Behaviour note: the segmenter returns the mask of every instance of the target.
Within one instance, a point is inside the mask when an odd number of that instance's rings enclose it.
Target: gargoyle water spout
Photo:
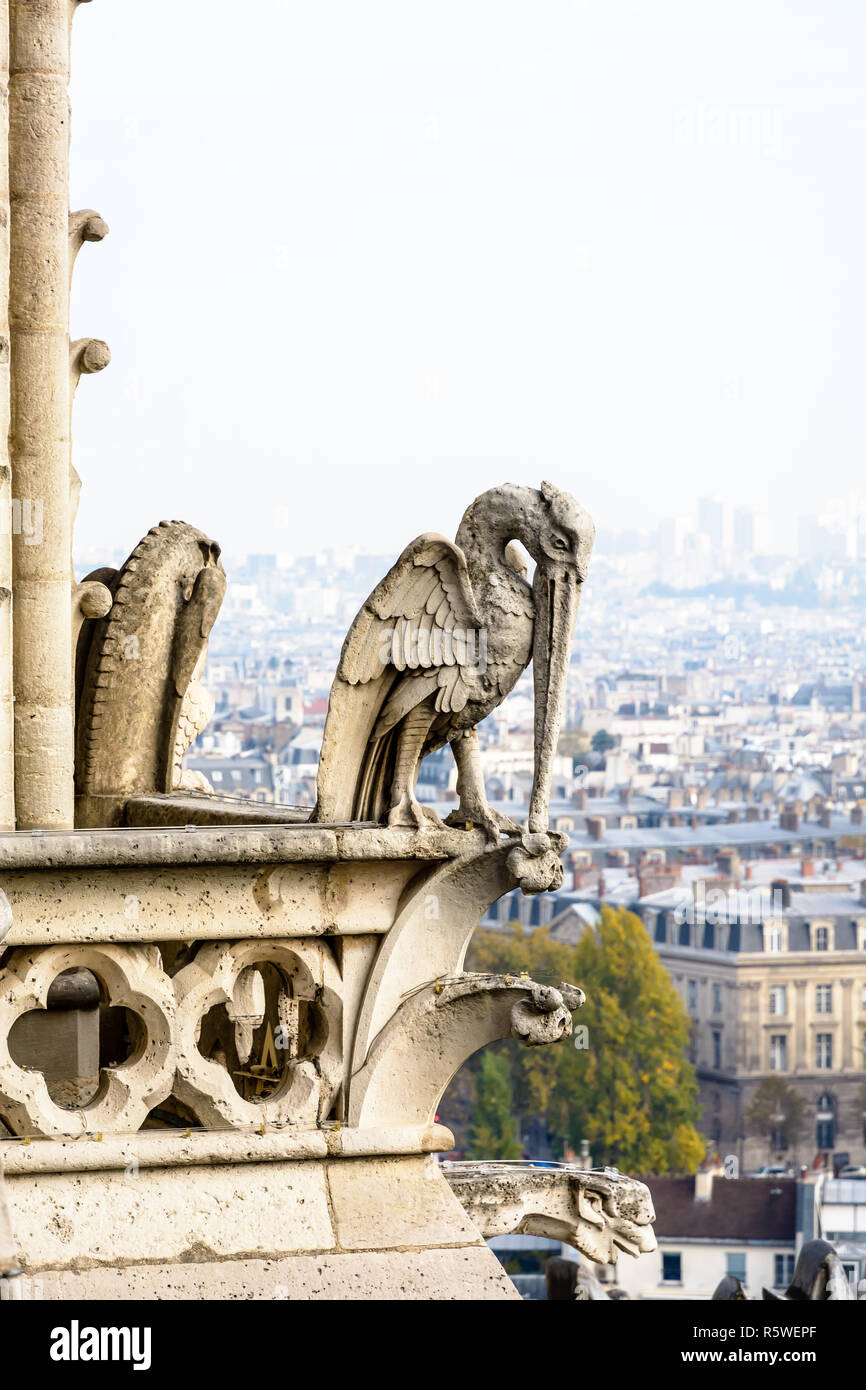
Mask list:
[[[657,1248],[652,1226],[655,1216],[649,1191],[645,1184],[614,1169],[582,1170],[573,1165],[539,1168],[523,1162],[462,1162],[443,1165],[448,1182],[484,1238],[513,1233],[534,1234],[563,1241],[577,1248],[587,1259],[603,1264],[616,1262],[620,1251],[634,1256]]]
[[[320,760],[316,822],[378,821],[414,828],[443,824],[435,812],[417,801],[414,788],[423,756],[450,742],[457,763],[459,806],[448,821],[481,825],[493,841],[502,833],[521,833],[517,824],[491,809],[485,797],[476,728],[479,722],[502,702],[533,659],[535,695],[535,768],[528,823],[530,833],[546,832],[551,769],[561,722],[568,664],[581,587],[586,575],[595,532],[590,516],[569,495],[544,482],[540,491],[508,484],[484,493],[465,512],[454,544],[438,534],[424,534],[411,543],[366,601],[349,630],[333,685]],[[514,541],[520,541],[536,563],[531,585]]]

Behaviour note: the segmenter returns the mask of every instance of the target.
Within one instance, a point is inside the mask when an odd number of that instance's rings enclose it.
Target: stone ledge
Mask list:
[[[495,1256],[485,1245],[460,1248],[295,1256],[275,1259],[224,1260],[218,1263],[159,1264],[121,1268],[107,1267],[86,1272],[48,1271],[28,1280],[29,1296],[50,1300],[140,1300],[397,1301],[520,1301],[520,1297]]]
[[[327,863],[341,861],[384,861],[401,860],[438,861],[467,858],[483,851],[487,843],[483,831],[454,829],[403,830],[372,825],[330,826],[301,823],[277,826],[245,825],[217,828],[206,826],[32,832],[26,831],[0,833],[0,873],[5,869],[72,869],[79,867],[228,864]]]
[[[340,1158],[358,1158],[393,1155],[415,1155],[450,1151],[455,1141],[447,1127],[435,1125],[430,1127],[394,1126],[371,1129],[332,1128],[300,1133],[291,1130],[241,1131],[194,1131],[186,1138],[183,1132],[142,1131],[125,1137],[108,1136],[100,1141],[93,1138],[63,1140],[35,1139],[28,1143],[14,1139],[0,1141],[0,1162],[7,1177],[54,1173],[77,1173],[125,1170],[135,1163],[140,1168],[187,1167]]]

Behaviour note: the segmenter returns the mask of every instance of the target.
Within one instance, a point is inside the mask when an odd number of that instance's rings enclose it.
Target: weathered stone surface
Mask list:
[[[453,1245],[464,1243],[481,1244],[481,1238],[445,1181],[439,1163],[432,1156],[427,1158],[386,1159],[363,1161],[348,1160],[328,1165],[328,1180],[338,1244],[346,1250],[416,1246]]]
[[[27,1273],[47,1267],[62,1268],[135,1263],[144,1257],[159,1260],[203,1260],[333,1248],[335,1243],[328,1205],[323,1164],[314,1162],[277,1162],[165,1169],[136,1169],[99,1173],[41,1174],[37,1180],[9,1174],[6,1183],[13,1227]]]
[[[40,1278],[43,1298],[126,1298],[200,1297],[221,1298],[511,1298],[515,1291],[443,1178],[441,1167],[430,1157],[261,1163],[41,1175],[37,1181],[19,1174],[7,1177],[9,1208],[26,1275]],[[142,1237],[146,1231],[148,1264],[142,1268]],[[296,1254],[310,1251],[316,1255],[300,1260]]]
[[[214,705],[199,683],[209,634],[218,613],[226,583],[218,545],[185,522],[162,522],[147,533],[121,569],[112,587],[114,601],[110,611],[90,630],[77,705],[76,752],[77,823],[88,827],[122,824],[124,800],[135,794],[166,792],[184,785],[180,762],[189,744],[207,722]]]
[[[9,314],[11,334],[11,408],[10,449],[17,496],[39,506],[41,519],[39,544],[22,531],[12,536],[14,605],[13,656],[16,815],[18,827],[71,826],[73,818],[73,725],[70,581],[68,262],[68,29],[70,12],[67,0],[46,0],[40,5],[10,0],[9,163],[11,202],[11,259],[9,283]]]
[[[103,1135],[102,1139],[46,1140],[7,1144],[0,1149],[7,1173],[28,1176],[46,1173],[77,1173],[149,1168],[165,1168],[307,1160],[322,1158],[362,1158],[446,1152],[454,1147],[454,1137],[446,1127],[389,1126],[377,1129],[358,1130],[336,1125],[309,1130],[264,1128],[214,1131],[146,1130],[121,1136]]]
[[[46,1272],[39,1276],[40,1295],[47,1299],[90,1300],[145,1300],[254,1299],[301,1301],[392,1300],[456,1301],[521,1300],[492,1251],[483,1245],[467,1248],[330,1254],[267,1260],[236,1260],[213,1263],[156,1264],[81,1272]]]

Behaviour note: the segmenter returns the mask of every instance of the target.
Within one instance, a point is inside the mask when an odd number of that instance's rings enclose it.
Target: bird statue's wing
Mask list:
[[[469,697],[463,678],[467,654],[467,633],[479,631],[481,623],[462,549],[441,535],[427,533],[412,541],[363,605],[346,636],[331,693],[319,767],[318,800],[314,820],[340,822],[373,815],[372,808],[359,806],[358,798],[370,745],[384,736],[419,702],[435,692],[437,710],[461,710]]]
[[[351,625],[342,652],[337,674],[351,684],[364,683],[382,674],[383,667],[391,664],[398,671],[455,664],[453,630],[478,629],[480,622],[462,550],[444,537],[425,533],[410,544],[370,596]]]

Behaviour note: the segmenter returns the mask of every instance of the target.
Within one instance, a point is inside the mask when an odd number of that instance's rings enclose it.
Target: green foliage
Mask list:
[[[615,747],[615,740],[606,730],[600,729],[593,735],[591,745],[594,752],[602,754]]]
[[[483,1054],[476,1089],[476,1101],[470,1137],[470,1157],[478,1159],[512,1159],[521,1157],[517,1120],[515,1113],[510,1069],[506,1058],[488,1049]]]
[[[590,747],[590,740],[583,728],[576,726],[563,729],[558,740],[557,749],[558,754],[576,759],[588,752]]]
[[[586,1027],[586,1048],[575,1047],[573,1038],[551,1046],[527,1049],[515,1043],[507,1047],[516,1107],[522,1119],[541,1114],[563,1149],[588,1140],[594,1162],[611,1164],[633,1173],[694,1172],[707,1147],[697,1131],[697,1086],[694,1070],[686,1058],[690,1021],[640,919],[625,910],[603,906],[597,929],[587,929],[575,947],[552,941],[546,928],[527,932],[517,924],[507,931],[478,931],[474,937],[467,969],[527,973],[539,982],[554,985],[564,980],[582,986],[588,1001],[575,1016],[575,1028]]]
[[[785,1142],[782,1146],[796,1149],[798,1142],[803,1136],[806,1123],[806,1112],[805,1103],[799,1093],[780,1076],[770,1076],[761,1081],[756,1090],[751,1104],[745,1114],[747,1132],[765,1139],[769,1149],[773,1149],[772,1138],[777,1133],[784,1137]]]

